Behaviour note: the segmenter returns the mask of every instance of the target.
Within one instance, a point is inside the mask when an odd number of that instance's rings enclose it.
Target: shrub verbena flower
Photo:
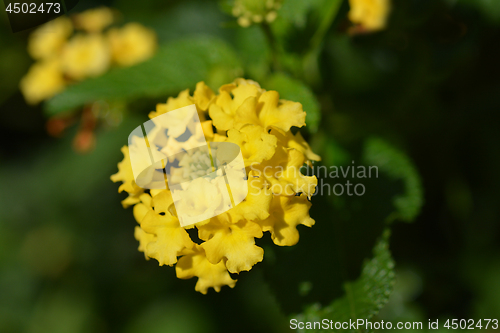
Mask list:
[[[240,147],[245,163],[248,182],[248,195],[241,203],[219,215],[183,228],[179,223],[170,189],[156,190],[144,190],[135,183],[131,166],[129,150],[135,147],[122,147],[124,158],[118,165],[118,172],[110,177],[113,182],[122,182],[118,192],[126,192],[128,196],[122,203],[124,207],[133,206],[133,214],[139,225],[135,227],[135,237],[139,242],[139,250],[144,253],[146,259],[154,258],[162,265],[175,266],[177,277],[183,279],[198,277],[195,289],[204,294],[212,287],[218,292],[222,286],[234,287],[236,282],[230,274],[249,270],[257,263],[263,260],[264,250],[255,244],[255,238],[261,238],[264,232],[269,232],[274,243],[280,246],[291,246],[299,241],[298,225],[313,226],[314,220],[309,216],[310,200],[318,182],[315,176],[308,177],[301,174],[300,169],[305,163],[309,164],[320,159],[311,149],[300,133],[293,134],[291,128],[305,126],[305,114],[300,103],[280,99],[277,91],[265,91],[253,80],[237,79],[232,83],[221,86],[217,95],[201,81],[197,84],[193,96],[186,89],[175,98],[169,98],[165,104],[158,104],[155,111],[149,113],[151,118],[182,107],[195,104],[207,142],[232,142]],[[205,172],[211,163],[199,154],[184,154],[170,173],[182,180],[189,179],[190,173]],[[181,138],[188,125],[180,119],[173,124],[156,123],[155,135],[162,135],[168,127],[171,144],[183,146]],[[206,206],[202,198],[210,188],[204,186],[202,178],[193,180],[187,191],[195,205]],[[186,229],[197,232],[197,242],[192,240]],[[277,188],[287,188],[286,192]]]
[[[101,7],[76,14],[71,18],[64,16],[52,20],[38,28],[28,38],[28,52],[36,61],[21,80],[20,89],[24,96],[27,103],[34,105],[52,97],[63,90],[68,84],[104,74],[112,65],[130,66],[150,58],[155,52],[157,48],[156,32],[137,23],[128,23],[124,27],[107,29],[114,21],[115,16],[111,8]],[[77,33],[73,34],[76,29]]]

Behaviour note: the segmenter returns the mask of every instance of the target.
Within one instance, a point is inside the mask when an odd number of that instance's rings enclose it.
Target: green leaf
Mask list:
[[[342,0],[323,0],[320,5],[314,8],[313,19],[318,22],[318,27],[311,41],[313,47],[318,47],[329,28],[332,24],[335,19],[340,8],[343,2]]]
[[[414,220],[420,211],[423,203],[423,191],[419,175],[416,169],[410,160],[405,154],[381,139],[377,138],[372,138],[366,141],[363,155],[366,163],[370,165],[377,166],[380,171],[386,174],[390,178],[394,180],[402,180],[404,185],[404,194],[396,195],[392,201],[397,211],[394,215],[393,213],[390,219],[399,218],[407,222]]]
[[[386,304],[393,289],[395,281],[394,262],[391,256],[388,246],[388,241],[390,234],[388,228],[376,245],[373,252],[373,258],[364,264],[360,277],[355,282],[348,282],[344,284],[345,295],[337,299],[327,306],[322,308],[316,304],[307,306],[303,314],[296,318],[300,321],[321,322],[322,319],[327,319],[333,321],[333,323],[355,321],[359,319],[370,320]],[[359,332],[359,330],[354,330],[350,329],[349,332]]]
[[[235,42],[238,51],[245,65],[245,72],[247,76],[260,82],[267,76],[269,69],[269,65],[271,58],[271,54],[269,45],[263,30],[258,26],[254,25],[244,29],[237,29],[236,31],[237,37]]]
[[[280,95],[280,98],[302,103],[303,108],[306,113],[306,127],[310,133],[316,133],[321,117],[320,105],[313,93],[305,84],[298,80],[292,78],[280,73],[278,73],[273,75],[266,81],[265,88],[278,91]]]
[[[197,82],[204,80],[210,85],[211,74],[216,73],[216,80],[220,80],[221,70],[229,82],[240,74],[240,63],[235,53],[229,45],[223,41],[212,37],[204,36],[179,40],[162,45],[155,56],[147,61],[131,67],[114,69],[99,77],[87,80],[69,87],[46,103],[45,110],[48,115],[54,115],[100,99],[111,100],[130,100],[142,97],[161,97],[165,99],[170,94],[188,88],[193,88]]]
[[[279,35],[289,32],[288,30],[292,27],[299,29],[305,29],[309,25],[322,32],[322,33],[331,25],[342,2],[342,0],[288,0],[283,2],[283,6],[279,9],[277,23],[274,31]]]
[[[316,53],[326,33],[334,21],[343,1],[341,0],[286,0],[280,9],[276,20],[272,25],[272,31],[278,41],[286,50],[295,52],[299,54]]]
[[[305,27],[306,23],[307,15],[311,8],[318,5],[322,1],[316,0],[286,0],[283,4],[279,11],[279,15],[283,18],[295,25],[296,27],[301,28]]]

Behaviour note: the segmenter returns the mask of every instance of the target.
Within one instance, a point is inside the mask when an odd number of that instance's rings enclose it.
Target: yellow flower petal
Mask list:
[[[288,142],[288,147],[291,148],[295,149],[301,152],[305,155],[308,160],[316,161],[320,161],[321,157],[313,152],[310,147],[308,143],[304,140],[300,132],[297,132],[295,136]]]
[[[262,261],[264,252],[263,249],[255,245],[255,237],[259,238],[262,237],[262,231],[260,226],[253,222],[247,221],[243,221],[228,226],[215,224],[211,222],[200,227],[200,238],[207,240],[200,245],[205,250],[207,259],[213,264],[219,263],[223,258],[227,258],[226,265],[229,272],[233,273],[237,273],[250,270],[256,263]]]
[[[266,129],[273,128],[277,128],[285,132],[289,130],[292,126],[301,127],[305,125],[305,117],[306,113],[302,110],[302,105],[298,103],[279,99],[279,94],[275,91],[264,91],[258,84],[250,80],[238,79],[231,85],[226,85],[221,87],[219,95],[210,106],[209,113],[214,123],[215,127],[221,130],[228,130],[232,128],[239,129],[248,124],[260,125]]]
[[[312,161],[320,161],[321,157],[313,152],[310,147],[307,141],[306,142],[299,131],[294,135],[291,131],[285,132],[278,130],[274,129],[269,132],[277,137],[280,144],[286,147],[295,149],[299,151],[305,155],[307,160]]]
[[[139,224],[147,214],[149,212],[152,210],[152,197],[149,195],[151,194],[143,193],[142,194],[138,196],[138,202],[133,208],[133,213],[134,217]]]
[[[151,211],[151,207],[147,207],[147,206],[140,202],[138,202],[133,208],[133,213],[134,217],[139,224],[144,218],[147,214],[147,213]]]
[[[248,178],[248,195],[241,203],[227,212],[231,217],[231,223],[234,223],[244,219],[252,221],[257,220],[265,220],[269,215],[270,205],[273,196],[266,183],[263,177],[257,177],[254,171],[250,171]]]
[[[149,243],[154,241],[156,240],[156,236],[145,232],[138,226],[136,226],[134,231],[134,235],[135,239],[139,241],[139,245],[138,250],[141,252],[143,252],[146,260],[149,260],[149,258],[146,254],[146,247]]]
[[[293,196],[297,193],[305,193],[309,199],[315,192],[317,184],[317,180],[316,176],[306,176],[302,174],[300,169],[304,165],[305,157],[301,152],[295,149],[288,149],[281,147],[276,153],[271,160],[265,162],[258,166],[254,166],[254,169],[259,171],[271,185],[271,191],[277,195]]]
[[[235,83],[222,86],[219,90],[219,94],[209,108],[209,113],[214,123],[215,127],[221,130],[227,130],[233,127],[234,119],[238,109],[247,99],[253,97],[257,98],[263,91],[257,83],[251,80],[237,79]]]
[[[151,205],[154,206],[154,210],[158,213],[163,213],[172,215],[176,215],[174,213],[175,209],[173,205],[173,199],[171,194],[169,190],[161,190],[152,198],[152,202]]]
[[[314,224],[314,220],[309,215],[309,211],[311,204],[304,195],[290,197],[282,196],[274,196],[270,211],[271,213],[270,217],[259,223],[264,231],[270,231],[274,244],[281,246],[291,246],[296,244],[299,239],[299,233],[296,227],[300,224],[310,227]]]
[[[169,97],[166,103],[161,103],[156,105],[156,111],[149,112],[149,118],[153,118],[160,115],[165,113],[171,111],[190,105],[195,104],[197,107],[198,115],[201,122],[205,121],[205,114],[203,109],[196,103],[196,99],[189,95],[189,89],[185,90],[180,92],[177,97]],[[198,101],[200,101],[200,97],[198,95]],[[202,105],[204,101],[201,99]]]
[[[248,124],[261,125],[261,122],[258,117],[258,103],[257,98],[252,96],[244,100],[242,104],[237,108],[235,116],[233,125],[236,129],[240,129],[244,126]]]
[[[145,191],[137,185],[135,181],[130,160],[129,149],[127,146],[123,146],[121,150],[124,156],[124,159],[118,163],[118,172],[110,177],[113,182],[121,181],[122,183],[119,188],[119,192],[125,191],[129,194],[129,198],[126,199],[121,203],[126,207],[139,201],[138,195],[142,194]]]
[[[184,249],[191,248],[194,244],[185,230],[180,225],[177,218],[166,213],[164,217],[151,209],[144,217],[141,222],[141,228],[146,232],[156,236],[155,240],[150,242],[147,244],[145,253],[149,257],[157,259],[160,265],[166,265],[173,266],[177,261],[177,256],[179,256]]]
[[[236,86],[230,90],[233,96],[232,103],[232,109],[234,110],[245,101],[248,97],[257,97],[261,95],[264,91],[257,82],[251,80],[247,80],[240,78],[235,80]]]
[[[218,129],[221,130],[227,130],[232,128],[234,123],[234,116],[226,112],[224,108],[216,104],[211,104],[209,108],[209,114],[213,121],[214,126]]]
[[[202,130],[203,128],[203,133],[207,140],[213,139],[214,135],[213,129],[212,122],[211,120],[209,120],[201,122]]]
[[[190,251],[180,258],[176,266],[176,273],[178,278],[187,279],[197,276],[198,280],[195,287],[196,291],[206,294],[209,288],[213,288],[216,292],[220,291],[221,287],[227,285],[232,288],[235,286],[236,281],[231,278],[222,260],[220,263],[214,265],[206,258],[204,250],[200,246],[196,246],[192,251]]]
[[[306,176],[301,173],[300,168],[304,165],[305,157],[300,151],[293,149],[288,150],[289,158],[287,166],[279,180],[282,181],[286,181],[290,184],[292,184],[293,190],[297,193],[305,193],[309,199],[314,193],[317,185],[317,180],[316,176]]]
[[[134,194],[134,195],[131,194],[121,202],[123,207],[126,208],[130,207],[131,206],[135,205],[135,204],[140,202],[139,195]]]
[[[208,110],[209,105],[215,97],[215,95],[213,91],[202,81],[197,83],[193,96],[194,100],[196,104],[201,110],[206,111]]]
[[[277,137],[268,133],[261,127],[253,125],[248,125],[238,130],[232,129],[227,132],[228,138],[227,142],[232,142],[236,144],[240,147],[245,163],[245,167],[255,163],[259,163],[265,160],[269,160],[274,155],[277,144]]]
[[[210,183],[206,178],[197,178],[188,183],[184,183],[186,187],[178,192],[174,192],[180,199],[176,204],[176,208],[182,218],[187,220],[185,224],[192,224],[188,222],[190,218],[195,218],[198,216],[206,216],[204,219],[210,218],[217,215],[221,207],[224,203],[224,199],[222,189],[217,186],[219,184]],[[210,197],[210,201],[206,199]]]
[[[259,114],[259,118],[261,122],[266,129],[272,127],[280,129],[283,131],[289,131],[292,126],[301,127],[305,125],[305,121],[306,113],[303,111],[301,103],[283,100],[279,100],[279,94],[275,91],[267,91],[260,96],[259,103],[263,104],[262,109]]]

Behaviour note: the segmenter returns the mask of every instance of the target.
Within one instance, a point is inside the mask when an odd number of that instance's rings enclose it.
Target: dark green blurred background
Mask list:
[[[337,207],[325,198],[314,197],[311,214],[317,223],[312,229],[300,228],[301,242],[294,248],[273,247],[267,236],[257,242],[265,248],[265,261],[240,276],[235,288],[202,295],[194,291],[195,280],[178,280],[172,267],[158,267],[156,260],[145,261],[132,234],[136,223],[130,210],[124,210],[119,202],[125,197],[108,178],[114,173],[129,132],[145,119],[156,103],[165,101],[168,96],[160,99],[144,98],[129,105],[119,126],[98,128],[96,149],[88,154],[74,153],[71,142],[78,128],[74,126],[59,140],[46,134],[43,107],[27,107],[17,85],[32,63],[25,49],[29,31],[12,34],[4,11],[0,17],[0,265],[0,332],[287,332],[289,314],[299,312],[304,304],[314,302],[324,304],[341,295],[343,279],[355,280],[382,226],[367,225],[385,208],[375,203],[351,218],[335,219]],[[500,318],[500,173],[500,116],[500,3],[485,0],[395,1],[387,30],[375,34],[350,37],[346,34],[348,5],[344,3],[323,41],[319,61],[319,76],[306,79],[321,104],[322,120],[317,133],[302,131],[328,166],[339,162],[342,150],[355,157],[365,139],[374,136],[384,138],[409,156],[420,175],[425,196],[422,211],[414,223],[394,223],[389,247],[396,262],[397,284],[389,302],[375,320],[403,320]],[[81,0],[74,12],[104,4],[120,10],[125,21],[137,21],[156,29],[161,43],[199,33],[215,35],[242,49],[240,30],[214,1],[95,1]],[[299,53],[310,37],[306,32],[293,34],[286,42],[291,53]],[[333,248],[341,247],[343,271],[339,271]],[[312,293],[300,293],[304,281],[312,284]],[[259,70],[247,71],[246,76],[259,80]],[[368,187],[367,200],[378,195]],[[261,40],[250,40],[258,50]],[[337,245],[342,237],[347,245]]]

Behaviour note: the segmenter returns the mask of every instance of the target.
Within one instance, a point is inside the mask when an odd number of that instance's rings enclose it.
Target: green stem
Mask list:
[[[343,0],[334,0],[332,1],[328,1],[329,7],[324,10],[325,13],[323,17],[317,30],[311,39],[311,49],[313,50],[319,47],[326,33],[333,22],[339,10]]]
[[[318,28],[310,41],[310,48],[303,57],[303,67],[304,79],[312,86],[319,84],[321,77],[318,63],[318,59],[324,37],[334,20],[342,3],[342,0],[334,0],[328,2],[328,7],[324,9],[324,14]]]
[[[278,56],[279,52],[278,53],[277,41],[275,38],[270,26],[267,22],[263,22],[260,27],[262,27],[267,40],[270,46],[271,51],[272,63],[272,70],[276,72],[281,70],[281,67]]]

